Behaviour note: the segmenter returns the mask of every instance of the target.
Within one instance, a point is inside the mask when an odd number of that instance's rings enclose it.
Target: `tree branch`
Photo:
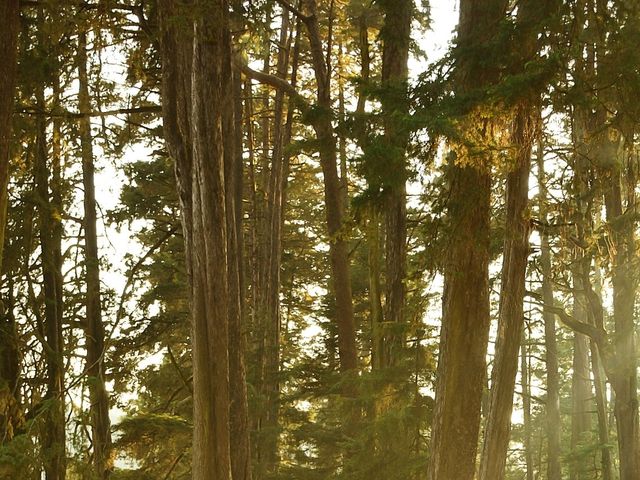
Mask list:
[[[295,87],[285,80],[277,76],[254,70],[248,66],[248,65],[240,55],[237,53],[234,57],[234,63],[239,70],[247,77],[257,81],[261,83],[269,85],[286,93],[296,102],[302,111],[306,111],[311,107],[306,98],[305,98],[297,91]]]
[[[527,291],[526,295],[533,298],[538,301],[534,302],[534,303],[542,307],[547,311],[558,316],[562,323],[574,331],[585,335],[594,340],[602,352],[608,348],[607,333],[604,329],[578,320],[574,317],[570,315],[561,307],[545,304],[544,303],[541,295],[535,292]]]

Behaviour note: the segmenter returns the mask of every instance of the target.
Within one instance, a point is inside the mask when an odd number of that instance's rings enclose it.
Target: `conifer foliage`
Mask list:
[[[0,385],[0,480],[313,480],[535,480],[637,480],[640,476],[640,423],[638,397],[639,184],[640,4],[637,0],[459,0],[457,7],[433,0],[0,0]],[[446,24],[456,25],[442,50],[435,45]]]

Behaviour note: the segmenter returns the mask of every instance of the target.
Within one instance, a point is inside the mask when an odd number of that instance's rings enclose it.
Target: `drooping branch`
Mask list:
[[[295,87],[285,80],[277,76],[255,70],[250,67],[238,53],[234,57],[234,64],[245,76],[261,83],[269,85],[286,93],[293,99],[301,110],[305,111],[311,108],[311,106],[307,100],[299,93]]]
[[[545,304],[541,295],[535,292],[527,291],[526,295],[534,299],[535,304],[558,316],[562,323],[571,329],[588,337],[594,340],[603,353],[608,347],[608,342],[607,333],[604,329],[581,321],[566,312],[564,308],[558,306]]]

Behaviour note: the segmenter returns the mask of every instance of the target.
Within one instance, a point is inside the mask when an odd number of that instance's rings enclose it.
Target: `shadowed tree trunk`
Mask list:
[[[56,273],[55,250],[54,240],[55,222],[51,201],[49,178],[47,134],[47,123],[44,116],[39,116],[36,121],[37,134],[34,173],[37,198],[43,284],[45,341],[44,348],[47,367],[47,390],[44,398],[51,401],[51,405],[46,411],[42,437],[45,476],[47,480],[65,480],[66,474],[64,379],[63,341],[59,310],[63,306],[58,303],[56,282],[60,275]],[[35,97],[38,107],[44,110],[46,108],[44,86],[38,85]]]
[[[551,277],[551,252],[548,231],[543,227],[540,232],[541,244],[541,252],[540,257],[542,280],[542,293],[544,305],[543,314],[545,333],[547,399],[546,404],[546,429],[548,446],[547,451],[547,474],[548,480],[561,480],[562,476],[560,459],[561,450],[560,384],[559,386],[558,353],[556,334],[556,316],[545,307],[554,304],[553,289]],[[540,142],[537,155],[538,169],[539,203],[539,214],[540,220],[544,225],[548,225],[547,208],[548,194],[546,186],[546,178],[544,172],[544,149]]]
[[[325,209],[330,247],[330,257],[332,276],[331,289],[335,297],[336,321],[338,336],[338,348],[340,360],[340,368],[343,373],[356,371],[358,366],[358,357],[353,309],[348,239],[344,230],[345,212],[340,178],[338,172],[337,142],[332,121],[332,104],[329,74],[319,29],[316,0],[304,0],[303,4],[308,15],[303,18],[307,29],[310,46],[310,52],[317,85],[317,105],[319,110],[313,123],[318,142],[320,161],[324,178],[324,191]]]
[[[9,179],[9,169],[12,115],[14,107],[14,101],[17,59],[17,43],[19,27],[19,0],[7,0],[0,3],[0,17],[4,23],[0,31],[0,56],[3,60],[3,72],[0,76],[0,277],[3,273],[2,262],[8,202],[7,188]],[[0,443],[11,440],[15,431],[21,424],[19,409],[15,397],[15,392],[17,383],[18,369],[17,341],[14,323],[8,309],[1,303],[0,308],[0,406]]]
[[[194,372],[194,429],[192,471],[194,480],[231,480],[232,469],[245,478],[249,476],[247,423],[244,402],[244,371],[241,352],[230,352],[230,347],[241,349],[242,335],[240,328],[241,304],[240,267],[238,263],[239,192],[238,165],[237,139],[234,130],[233,79],[229,22],[229,5],[227,0],[181,2],[163,0],[160,2],[163,113],[165,136],[170,153],[176,163],[176,176],[181,207],[187,267],[191,290],[193,368]],[[231,400],[242,404],[230,405]]]
[[[431,454],[428,467],[428,479],[433,480],[449,479],[473,480],[475,469],[482,395],[486,382],[486,355],[490,323],[488,274],[489,252],[491,167],[486,159],[474,158],[475,164],[461,165],[453,161],[448,165],[449,193],[448,218],[452,231],[445,260],[443,310],[433,423],[431,437]],[[460,19],[458,29],[458,48],[462,51],[472,45],[481,46],[489,42],[505,14],[506,2],[502,0],[462,0],[460,4]],[[459,59],[456,89],[462,95],[476,87],[483,87],[495,81],[496,71],[467,55]]]
[[[92,447],[92,460],[96,477],[107,480],[113,467],[111,456],[111,440],[109,410],[109,400],[105,382],[105,361],[104,328],[101,311],[100,273],[97,234],[97,223],[94,173],[95,172],[90,117],[84,116],[79,121],[82,158],[83,185],[84,195],[84,218],[86,279],[86,325],[85,323],[87,353],[86,358],[91,407]],[[80,32],[78,38],[79,108],[81,112],[91,112],[91,105],[87,72],[87,41],[85,32]]]
[[[406,151],[409,139],[409,131],[406,126],[409,110],[408,91],[408,65],[414,4],[413,0],[388,1],[380,2],[386,18],[380,34],[383,42],[382,65],[382,85],[383,91],[381,101],[384,118],[384,138],[387,149],[388,184],[385,188],[385,249],[386,271],[385,298],[385,323],[387,331],[385,338],[381,362],[383,366],[391,366],[396,364],[403,345],[403,331],[405,299],[407,223],[406,200],[406,190],[407,168]]]

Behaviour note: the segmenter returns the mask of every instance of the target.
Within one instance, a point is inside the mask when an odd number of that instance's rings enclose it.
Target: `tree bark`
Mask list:
[[[56,273],[55,268],[53,233],[55,229],[55,222],[51,202],[49,179],[47,133],[46,135],[47,123],[45,117],[39,117],[36,121],[37,132],[34,176],[38,201],[38,213],[44,300],[45,343],[44,348],[47,367],[47,390],[44,398],[52,402],[46,414],[42,437],[42,445],[45,460],[44,465],[46,480],[64,480],[66,475],[65,422],[63,341],[59,310],[62,306],[57,303],[57,280],[60,275]],[[40,108],[45,109],[45,100],[44,85],[39,85],[36,92],[36,102]]]
[[[558,352],[556,334],[556,322],[555,315],[546,307],[554,304],[552,280],[551,251],[548,231],[544,228],[540,230],[541,246],[541,252],[540,257],[542,281],[543,313],[545,336],[547,391],[546,411],[547,455],[547,474],[548,480],[562,480],[562,473],[560,460],[561,452],[560,386],[559,381]],[[547,208],[548,195],[544,170],[544,149],[540,142],[537,158],[538,166],[539,212],[540,221],[545,225],[548,223]]]
[[[336,319],[338,334],[338,349],[340,361],[340,368],[343,373],[354,372],[358,369],[358,356],[355,323],[353,311],[352,294],[348,239],[344,231],[344,205],[342,199],[340,178],[338,174],[337,141],[332,123],[330,78],[326,62],[319,29],[316,0],[303,0],[308,15],[304,19],[310,43],[312,62],[317,85],[317,105],[319,110],[313,124],[319,146],[319,155],[324,178],[324,188],[325,210],[330,246],[330,257],[332,276],[331,289],[335,297]]]
[[[385,337],[382,362],[383,366],[391,366],[397,363],[403,344],[403,330],[406,290],[407,225],[406,192],[407,168],[406,151],[409,140],[409,131],[406,126],[409,111],[408,90],[408,63],[414,5],[413,0],[387,1],[381,2],[385,18],[381,36],[383,42],[382,63],[382,84],[383,92],[381,100],[384,128],[384,139],[388,154],[389,183],[386,187],[385,221],[385,250],[386,272],[385,297],[385,319],[388,333]]]
[[[440,346],[436,385],[436,395],[431,438],[431,454],[428,467],[428,479],[433,480],[447,479],[472,480],[475,472],[482,395],[486,382],[486,355],[490,323],[488,274],[489,254],[491,166],[487,164],[462,166],[453,161],[448,165],[449,193],[448,220],[453,229],[446,254],[442,323],[440,335]],[[470,45],[482,45],[489,41],[505,13],[507,3],[502,0],[462,0],[460,4],[460,20],[458,30],[458,45],[462,50]],[[485,86],[495,80],[496,73],[471,57],[460,58],[457,75],[457,89],[461,95],[477,86]]]
[[[2,262],[8,203],[8,186],[9,178],[12,116],[14,108],[16,75],[17,71],[17,44],[19,28],[19,0],[7,0],[0,3],[0,16],[3,20],[3,26],[0,30],[0,56],[3,60],[3,73],[0,77],[0,277],[3,273]],[[0,411],[0,444],[12,439],[15,431],[21,424],[19,409],[15,396],[16,385],[18,372],[17,363],[18,359],[17,350],[18,346],[14,323],[8,310],[3,304],[0,313],[0,403],[3,407]]]
[[[87,290],[86,301],[86,346],[87,350],[86,361],[91,404],[92,450],[92,462],[97,478],[108,479],[114,466],[111,455],[111,441],[108,394],[106,390],[104,328],[101,312],[100,274],[98,245],[95,188],[95,171],[90,118],[84,117],[79,120],[82,160],[84,200],[84,215],[86,286]],[[86,33],[80,32],[78,37],[79,111],[90,111],[91,107],[87,69],[87,44]]]
[[[230,421],[230,382],[230,375],[239,375],[229,369],[229,313],[234,307],[229,304],[230,269],[228,263],[228,212],[226,206],[227,187],[225,183],[225,162],[232,162],[225,151],[225,108],[229,107],[228,99],[232,91],[231,49],[227,0],[208,2],[197,1],[193,4],[179,4],[171,0],[162,0],[159,6],[162,27],[163,111],[165,135],[170,152],[176,162],[176,175],[181,203],[187,265],[190,280],[193,327],[192,336],[194,379],[194,431],[192,472],[194,480],[231,480]],[[186,25],[178,25],[181,18],[187,18]],[[192,9],[199,13],[194,19],[191,15]]]

